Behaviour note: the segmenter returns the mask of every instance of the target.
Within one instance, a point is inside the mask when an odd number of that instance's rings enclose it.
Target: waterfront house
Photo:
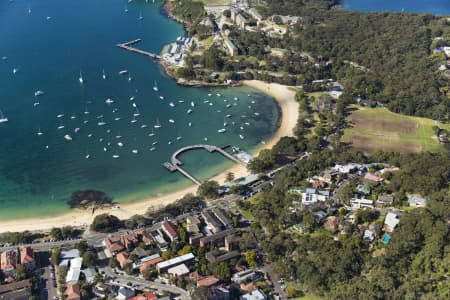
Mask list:
[[[34,270],[35,266],[35,262],[33,249],[30,247],[21,247],[20,250],[20,264],[24,265],[28,271]]]
[[[167,220],[162,223],[162,229],[164,232],[169,238],[171,242],[178,240],[178,238],[179,238],[176,227],[169,221]]]

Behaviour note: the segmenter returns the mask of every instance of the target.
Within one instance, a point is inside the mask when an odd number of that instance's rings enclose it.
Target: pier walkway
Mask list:
[[[142,41],[141,39],[137,39],[124,43],[117,44],[116,46],[127,51],[128,51],[136,53],[155,59],[160,59],[160,56],[154,53],[153,53],[135,48],[130,46],[137,44]]]
[[[194,145],[188,146],[181,148],[174,153],[171,157],[171,162],[166,162],[162,165],[171,172],[177,171],[196,184],[200,185],[203,183],[192,175],[181,167],[182,163],[177,157],[181,154],[188,151],[198,149],[202,149],[206,150],[211,153],[213,152],[217,152],[236,163],[246,166],[247,164],[239,159],[233,155],[227,152],[222,148],[216,146],[210,145],[196,144],[198,145]]]

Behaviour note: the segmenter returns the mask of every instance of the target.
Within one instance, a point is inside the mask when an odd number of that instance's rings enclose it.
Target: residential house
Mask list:
[[[279,57],[284,57],[284,56],[288,51],[286,49],[276,48],[271,48],[270,51],[271,51],[271,55]]]
[[[427,204],[427,199],[424,198],[418,195],[408,195],[407,197],[409,206],[416,207],[425,207]]]
[[[0,254],[0,268],[2,272],[3,272],[5,276],[10,276],[12,275],[17,264],[17,256],[18,258],[17,250],[6,250]]]
[[[167,220],[162,223],[162,229],[172,242],[173,242],[179,239],[178,233],[176,227],[169,221]]]
[[[158,253],[152,255],[141,259],[132,264],[134,269],[139,268],[141,273],[142,272],[149,267],[152,267],[163,260]]]
[[[264,300],[268,299],[266,294],[262,291],[260,289],[256,289],[254,290],[239,297],[241,298],[238,299],[243,300]]]
[[[189,253],[184,255],[173,258],[169,260],[163,261],[156,264],[156,268],[160,274],[161,273],[166,271],[170,268],[181,264],[187,264],[193,262],[195,258],[193,254]]]
[[[196,281],[196,286],[199,287],[210,287],[218,283],[220,280],[214,276],[211,275],[211,276],[204,277]]]
[[[371,183],[381,183],[384,179],[380,177],[368,172],[369,173],[366,173],[364,177],[364,181]]]
[[[376,233],[368,229],[367,228],[364,232],[363,236],[363,240],[366,241],[371,242],[375,239],[376,235]]]
[[[326,230],[333,231],[333,232],[337,230],[339,224],[339,220],[338,217],[334,216],[329,216],[327,220],[324,225],[324,227]]]
[[[130,298],[134,296],[135,296],[135,290],[131,288],[121,286],[118,290],[116,299],[121,300],[129,299]]]
[[[393,204],[394,197],[392,196],[394,195],[383,194],[381,195],[379,195],[377,199],[377,204],[380,205],[384,205],[389,206]]]
[[[126,252],[121,252],[116,255],[116,259],[119,263],[122,268],[123,268],[127,265],[132,263],[133,261],[131,260]]]
[[[139,294],[137,295],[128,299],[129,300],[151,300],[158,299],[157,295],[153,293],[149,292],[145,292],[141,294]]]
[[[24,265],[29,272],[35,268],[35,262],[33,249],[30,247],[21,247],[20,250],[20,264]]]
[[[305,205],[311,205],[317,202],[325,202],[329,197],[329,192],[327,191],[319,191],[319,192],[315,189],[311,188],[307,188],[303,191],[302,196],[302,204]]]
[[[317,223],[321,223],[322,221],[326,219],[327,215],[327,213],[322,210],[319,210],[314,212],[313,211],[312,215],[314,219]]]
[[[397,214],[390,212],[388,212],[385,218],[384,225],[383,230],[384,228],[384,231],[389,233],[393,232],[397,225],[399,224],[400,220]]]
[[[66,288],[64,294],[66,300],[80,300],[81,298],[80,289],[78,284],[76,283],[69,283]]]
[[[366,196],[370,194],[371,190],[370,189],[367,185],[363,184],[358,184],[356,188],[356,192],[363,195],[367,195]]]
[[[352,198],[350,201],[351,208],[353,209],[368,208],[373,209],[374,207],[373,202],[372,200],[364,199]]]

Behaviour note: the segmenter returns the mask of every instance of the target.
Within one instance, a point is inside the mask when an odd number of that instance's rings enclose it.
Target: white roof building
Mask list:
[[[265,300],[267,299],[267,295],[266,297],[265,293],[258,289],[257,289],[241,296],[240,297],[239,299],[242,300]]]
[[[117,299],[122,300],[122,299],[124,300],[134,296],[135,294],[135,290],[131,288],[124,287],[120,287],[118,291]]]
[[[156,265],[156,269],[160,272],[162,271],[181,264],[185,263],[189,261],[194,260],[195,256],[191,253],[189,253],[184,255],[176,257],[166,261],[161,262]]]
[[[181,264],[179,265],[168,269],[168,274],[178,277],[178,276],[182,276],[188,274],[190,272],[188,267],[184,264]]]
[[[83,259],[79,257],[77,257],[70,260],[70,268],[67,273],[66,278],[66,283],[71,282],[77,282],[79,279],[82,263]]]
[[[385,218],[384,224],[384,228],[386,232],[393,232],[396,226],[399,224],[400,220],[397,214],[390,212],[388,212]]]

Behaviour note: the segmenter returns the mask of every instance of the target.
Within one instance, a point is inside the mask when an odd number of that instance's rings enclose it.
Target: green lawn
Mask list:
[[[356,110],[348,117],[350,127],[345,130],[342,141],[347,142],[351,142],[355,148],[368,152],[379,150],[405,152],[419,152],[423,151],[438,152],[444,151],[443,147],[437,140],[432,128],[435,125],[443,128],[450,129],[450,125],[441,123],[430,119],[409,116],[393,113],[383,108],[365,108],[355,107]]]

